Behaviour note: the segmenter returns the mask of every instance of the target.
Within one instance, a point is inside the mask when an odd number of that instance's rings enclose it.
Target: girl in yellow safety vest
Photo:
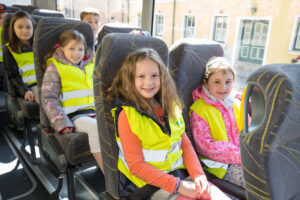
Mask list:
[[[229,181],[240,186],[245,187],[241,164],[241,160],[239,138],[240,129],[239,124],[239,103],[231,94],[231,93],[235,79],[235,72],[227,60],[222,57],[213,57],[208,62],[206,66],[206,70],[203,81],[203,85],[192,92],[194,102],[190,109],[190,122],[197,150],[200,155],[201,160],[204,165],[204,169],[218,177]]]
[[[83,34],[75,30],[66,30],[60,36],[58,42],[53,48],[51,52],[45,56],[45,61],[46,71],[44,75],[41,91],[41,104],[51,124],[52,128],[60,134],[69,134],[75,132],[80,132],[87,133],[90,149],[100,168],[103,169],[99,138],[97,128],[97,123],[95,117],[93,85],[93,76],[94,64],[92,60],[92,51],[88,49]]]
[[[115,120],[116,141],[119,147],[118,169],[120,173],[119,180],[119,192],[121,197],[127,197],[149,185],[162,189],[158,192],[167,193],[168,198],[187,199],[229,199],[216,187],[209,184],[194,150],[185,132],[185,127],[181,111],[182,104],[177,93],[175,85],[159,55],[152,49],[144,48],[135,51],[128,55],[125,59],[122,66],[114,79],[111,86],[104,92],[108,102],[113,102],[112,114]],[[192,180],[184,180],[179,174],[186,168],[190,175]],[[158,195],[158,200],[162,197]]]
[[[5,45],[3,49],[4,61],[5,68],[9,79],[17,95],[24,97],[25,100],[38,102],[39,101],[37,88],[36,83],[36,78],[34,64],[33,50],[32,46],[33,42],[33,34],[35,26],[35,21],[29,14],[24,11],[19,11],[13,15],[10,21],[9,30],[9,42]]]

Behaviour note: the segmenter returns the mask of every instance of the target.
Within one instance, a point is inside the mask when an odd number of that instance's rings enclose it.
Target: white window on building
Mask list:
[[[300,16],[297,16],[296,19],[295,26],[294,24],[294,29],[293,33],[291,46],[290,50],[295,51],[300,51]]]
[[[228,17],[226,16],[215,16],[215,19],[213,35],[213,40],[219,42],[224,43],[226,42],[226,38],[228,26]]]
[[[183,37],[186,38],[193,38],[195,35],[195,16],[191,15],[185,15],[184,18],[184,24]]]
[[[153,35],[153,36],[158,37],[163,37],[164,33],[163,35],[164,29],[164,15],[160,14],[155,14],[154,19]]]

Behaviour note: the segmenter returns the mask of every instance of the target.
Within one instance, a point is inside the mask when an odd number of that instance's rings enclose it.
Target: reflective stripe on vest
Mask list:
[[[166,173],[173,171],[180,168],[185,168],[183,162],[181,144],[181,137],[185,130],[184,122],[181,115],[174,120],[174,119],[169,118],[169,124],[171,131],[171,137],[162,131],[158,124],[149,117],[145,115],[140,114],[135,108],[128,106],[121,106],[126,113],[131,130],[139,139],[141,141],[142,149],[143,154],[145,162]],[[116,133],[116,140],[119,147],[119,152],[118,169],[130,180],[138,187],[143,187],[146,183],[142,180],[131,174],[128,166],[125,159],[120,139]],[[112,114],[114,118],[116,120],[115,114],[116,108],[112,109]],[[115,120],[115,125],[117,123]]]
[[[36,83],[36,77],[35,72],[34,59],[33,52],[28,52],[16,53],[10,48],[8,42],[6,45],[13,56],[18,66],[20,76],[21,76],[23,81],[26,85],[30,85]]]
[[[56,67],[60,76],[61,80],[61,92],[60,101],[65,113],[68,114],[72,113],[76,111],[87,109],[94,109],[94,100],[93,81],[93,77],[94,63],[92,62],[86,65],[85,68],[86,73],[76,67],[70,65],[64,64],[55,59],[51,58],[46,63],[53,63]]]
[[[204,100],[200,98],[195,102],[194,102],[190,108],[190,112],[193,111],[207,122],[210,128],[210,132],[212,137],[215,142],[218,141],[228,141],[227,133],[225,127],[221,112],[216,108],[212,105],[206,104]],[[206,166],[203,167],[205,170],[213,174],[219,178],[223,178],[225,176],[228,166],[228,164],[217,162],[201,156],[198,156],[201,160]],[[236,124],[237,124],[239,129],[240,131],[239,123],[238,125],[240,115],[239,114],[239,109],[235,102],[234,104],[233,102],[233,108]],[[209,160],[210,162],[207,161]]]

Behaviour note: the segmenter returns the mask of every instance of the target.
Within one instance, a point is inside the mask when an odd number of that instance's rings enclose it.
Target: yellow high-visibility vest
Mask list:
[[[212,105],[206,104],[204,100],[200,98],[198,100],[194,102],[190,108],[190,112],[193,111],[207,122],[210,128],[210,133],[214,141],[228,141],[227,133],[225,127],[221,112],[216,108]],[[206,166],[202,167],[208,172],[213,174],[219,178],[223,178],[225,176],[228,166],[228,164],[215,161],[209,159],[201,156],[199,156],[201,160]],[[234,102],[233,105],[233,109],[236,123],[237,123],[239,130],[241,130],[238,122],[239,122],[240,115],[238,106]]]
[[[3,56],[2,43],[1,35],[2,33],[2,25],[0,28],[0,62],[3,62]]]
[[[71,65],[64,64],[54,58],[50,58],[46,63],[54,63],[57,69],[61,79],[61,104],[63,108],[65,113],[68,114],[72,113],[76,111],[87,109],[94,109],[94,103],[93,80],[93,76],[94,64],[95,63],[91,62],[85,66],[85,73],[78,68]]]
[[[173,118],[169,117],[168,121],[171,132],[171,134],[169,135],[163,132],[162,128],[152,119],[148,116],[137,111],[134,107],[128,106],[122,106],[122,108],[125,112],[129,122],[131,130],[139,139],[141,141],[143,154],[145,162],[166,173],[168,173],[177,169],[186,168],[183,161],[181,145],[182,135],[185,131],[185,127],[183,118],[181,114]],[[126,163],[122,147],[119,136],[117,134],[118,131],[116,129],[116,140],[119,147],[119,151],[118,168],[126,177],[138,187],[143,187],[146,183],[142,180],[131,174],[129,169]],[[112,109],[112,116],[114,117],[116,128],[117,126],[117,116],[115,116],[117,107]]]
[[[9,47],[9,43],[6,44],[6,45],[13,56],[18,66],[19,72],[19,73],[21,76],[23,81],[26,85],[30,85],[36,83],[36,78],[34,62],[34,58],[32,50],[31,52],[16,53]]]

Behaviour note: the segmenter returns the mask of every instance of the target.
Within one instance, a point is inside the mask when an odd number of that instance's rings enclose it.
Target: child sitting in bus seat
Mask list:
[[[97,48],[97,40],[98,34],[100,23],[100,14],[98,10],[94,8],[86,8],[80,13],[80,17],[81,21],[82,21],[86,22],[90,24],[93,30],[94,37],[95,49],[94,49],[96,52]]]
[[[46,55],[45,60],[46,71],[44,75],[41,91],[41,103],[50,122],[52,127],[60,134],[66,134],[74,132],[74,131],[87,133],[90,149],[93,155],[102,171],[103,169],[99,138],[97,130],[97,123],[95,117],[93,86],[93,76],[94,64],[92,61],[92,51],[87,48],[86,42],[84,36],[79,32],[75,30],[67,30],[60,35],[58,43],[55,45],[50,53]]]
[[[177,199],[188,198],[196,199],[230,199],[214,186],[209,184],[194,150],[185,132],[185,127],[181,111],[182,105],[178,95],[173,81],[158,53],[151,49],[143,48],[133,52],[126,57],[119,71],[113,81],[111,86],[104,91],[107,101],[113,104],[112,114],[114,118],[116,130],[116,141],[120,149],[118,163],[118,168],[120,172],[119,185],[120,197],[126,197],[147,184],[157,187],[174,194],[178,193],[182,196]],[[178,176],[186,167],[193,181],[184,180],[185,176]]]
[[[38,92],[36,84],[36,79],[34,63],[33,48],[32,46],[33,42],[33,34],[35,26],[35,21],[29,14],[24,11],[19,11],[12,16],[9,27],[9,42],[4,47],[8,49],[4,56],[5,66],[8,78],[11,82],[14,89],[18,95],[22,96],[26,100],[31,102],[35,101],[39,104]]]
[[[190,108],[190,121],[193,135],[198,153],[201,160],[204,165],[204,169],[218,177],[229,181],[240,186],[245,187],[245,184],[242,171],[239,138],[240,130],[239,123],[239,110],[240,102],[231,95],[231,93],[235,79],[235,73],[233,68],[225,58],[221,57],[214,57],[209,60],[207,64],[202,86],[200,86],[192,92],[194,102]]]
[[[10,12],[10,11],[5,4],[0,4],[0,63],[3,62],[2,44],[1,36],[3,23],[4,18],[7,13]]]

